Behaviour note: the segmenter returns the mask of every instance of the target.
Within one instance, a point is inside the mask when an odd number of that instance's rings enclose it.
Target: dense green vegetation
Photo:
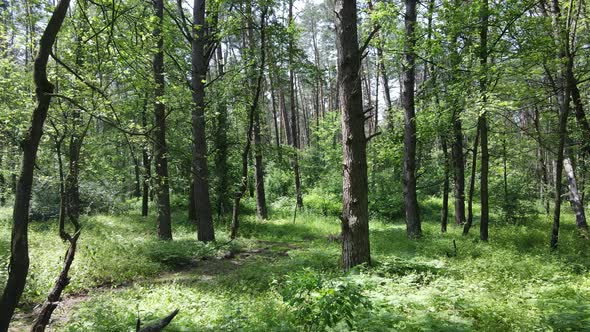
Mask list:
[[[338,312],[339,304],[321,304],[322,297],[333,296],[328,290],[343,284],[359,287],[371,306],[356,308],[353,321],[354,329],[364,331],[397,330],[478,331],[587,330],[590,322],[589,243],[579,241],[571,216],[566,214],[561,247],[555,252],[550,252],[546,245],[548,238],[546,217],[542,217],[520,225],[491,226],[495,241],[483,244],[474,236],[462,237],[460,228],[451,226],[446,234],[439,233],[438,217],[439,199],[430,199],[425,206],[424,240],[415,242],[406,238],[403,225],[397,220],[372,220],[371,241],[374,267],[361,267],[343,275],[338,265],[340,245],[329,237],[339,232],[338,219],[306,211],[293,224],[290,206],[274,206],[271,210],[272,220],[256,221],[254,215],[249,215],[243,225],[243,237],[227,245],[227,232],[220,228],[218,244],[204,244],[194,241],[193,226],[187,222],[183,211],[174,214],[175,241],[165,243],[155,240],[154,224],[131,212],[115,216],[96,216],[84,218],[85,231],[64,304],[64,311],[56,311],[56,331],[125,331],[133,328],[138,314],[144,320],[156,319],[175,308],[182,309],[168,331],[268,330],[283,331],[306,329],[305,322],[297,317],[302,307],[292,307],[282,296],[286,290],[296,291],[299,283],[309,279],[323,278],[323,292],[316,292],[304,306],[320,318],[321,311]],[[55,225],[33,223],[31,233],[32,268],[24,300],[26,309],[41,300],[55,277],[65,248],[55,235]],[[345,321],[338,321],[333,330],[348,330]],[[27,315],[21,315],[15,326],[25,326]],[[6,210],[2,210],[2,223],[7,224]],[[250,199],[246,204],[252,211],[254,202]],[[453,248],[453,239],[457,244],[456,255]],[[6,242],[2,242],[2,253],[6,248]],[[2,239],[7,238],[3,227]]]
[[[27,330],[102,331],[287,330],[575,331],[590,330],[590,235],[586,218],[590,151],[590,61],[590,5],[584,0],[362,0],[0,0],[0,286],[0,332]]]

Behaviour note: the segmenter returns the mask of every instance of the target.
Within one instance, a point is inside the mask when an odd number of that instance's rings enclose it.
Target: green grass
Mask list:
[[[197,243],[194,227],[186,221],[184,210],[174,215],[174,242],[155,241],[154,217],[144,219],[136,215],[88,217],[83,221],[84,227],[68,293],[88,292],[84,301],[69,305],[67,313],[56,311],[53,328],[57,331],[133,331],[137,314],[145,322],[161,317],[178,307],[181,311],[166,331],[296,331],[305,329],[278,292],[292,275],[307,271],[331,280],[348,280],[361,286],[372,307],[356,310],[354,329],[360,331],[548,331],[590,331],[590,243],[577,237],[572,215],[564,214],[559,248],[555,253],[548,250],[550,221],[544,216],[519,225],[491,225],[489,243],[479,242],[477,223],[468,237],[461,236],[461,229],[451,224],[447,234],[439,234],[437,200],[429,200],[423,210],[423,240],[413,241],[406,239],[404,226],[399,222],[372,220],[371,225],[372,267],[360,267],[344,277],[339,268],[340,244],[329,240],[327,235],[339,233],[339,219],[308,212],[299,213],[294,224],[291,204],[273,207],[270,221],[257,221],[250,215],[243,217],[239,241],[226,245],[204,245]],[[24,296],[24,311],[43,299],[58,272],[65,247],[58,238],[54,222],[31,224],[31,275]],[[0,259],[6,263],[10,230],[5,209],[0,212]],[[226,225],[221,223],[217,228],[218,244],[227,242]],[[336,331],[350,329],[343,321],[331,328]],[[235,259],[218,258],[226,252],[235,252]],[[457,255],[453,256],[453,239],[457,244]]]

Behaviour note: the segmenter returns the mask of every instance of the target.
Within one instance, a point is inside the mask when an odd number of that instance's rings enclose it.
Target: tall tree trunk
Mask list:
[[[4,207],[6,204],[6,189],[5,187],[6,183],[4,174],[3,169],[3,154],[4,150],[0,147],[0,207]]]
[[[456,111],[453,118],[453,131],[454,137],[452,149],[454,174],[455,219],[456,224],[461,225],[465,224],[465,197],[464,193],[465,181],[465,169],[463,151],[463,146],[462,123],[460,116],[460,111]]]
[[[567,76],[567,83],[570,87],[571,91],[572,99],[574,106],[576,120],[582,132],[583,140],[583,144],[582,148],[586,156],[590,156],[590,125],[586,117],[585,112],[583,106],[582,99],[577,85],[577,81],[573,73],[573,67],[572,70],[568,70]],[[573,63],[574,60],[572,55],[570,61]]]
[[[260,56],[259,71],[257,79],[254,97],[248,113],[248,128],[246,134],[246,143],[241,155],[242,167],[242,172],[239,186],[234,198],[234,203],[232,217],[232,222],[230,234],[230,238],[233,239],[237,236],[239,227],[240,202],[247,188],[248,168],[248,157],[250,150],[253,131],[254,130],[255,114],[258,107],[262,87],[262,83],[264,76],[264,70],[266,58],[265,46],[266,44],[265,35],[265,24],[267,8],[263,6],[260,21],[260,40],[261,44],[260,49]]]
[[[552,233],[550,244],[552,249],[556,249],[558,244],[561,208],[562,184],[562,180],[563,165],[565,142],[567,133],[567,120],[570,109],[569,101],[570,95],[570,85],[566,84],[567,72],[573,64],[569,61],[563,62],[569,52],[569,38],[562,26],[562,18],[558,0],[552,0],[552,17],[554,33],[554,38],[558,51],[558,60],[562,62],[560,72],[557,76],[557,96],[559,112],[559,127],[558,129],[559,139],[556,164],[555,197]]]
[[[20,175],[17,184],[13,215],[13,226],[11,240],[11,247],[10,268],[7,281],[0,302],[0,331],[7,331],[10,321],[24,289],[29,267],[28,240],[28,218],[32,185],[35,165],[39,143],[42,135],[42,130],[48,111],[54,86],[47,80],[47,68],[48,58],[56,38],[66,15],[70,0],[60,0],[57,4],[44,32],[41,37],[38,54],[35,60],[33,77],[36,90],[37,105],[32,115],[31,125],[22,142],[23,156]]]
[[[417,141],[415,107],[414,95],[415,83],[415,59],[416,57],[414,49],[416,44],[415,29],[417,15],[416,6],[416,0],[405,0],[405,26],[404,57],[402,91],[401,101],[404,112],[404,154],[403,185],[404,201],[406,221],[406,229],[408,238],[421,238],[421,226],[416,188],[416,145]]]
[[[216,138],[215,142],[216,146],[215,162],[216,168],[216,174],[218,182],[218,186],[216,196],[218,215],[221,215],[229,211],[231,203],[227,200],[229,187],[228,166],[228,142],[227,138],[228,122],[228,110],[224,98],[220,98],[217,105],[218,118],[217,119]],[[216,53],[218,75],[221,77],[225,74],[224,69],[224,61],[221,46],[220,44],[217,48]]]
[[[576,224],[579,230],[586,234],[588,227],[585,214],[584,208],[580,194],[578,190],[578,187],[575,176],[574,167],[572,163],[570,158],[565,158],[563,161],[564,171],[568,182],[570,202],[571,202],[572,208],[576,217]]]
[[[272,68],[269,68],[269,87],[271,98],[272,111],[274,128],[275,136],[275,140],[279,162],[282,158],[281,145],[281,140],[280,129],[278,123],[278,119],[277,110],[275,88],[273,77],[273,72]]]
[[[478,130],[481,137],[481,163],[480,186],[480,200],[481,206],[480,229],[480,240],[484,241],[488,241],[489,206],[488,185],[489,166],[488,135],[487,112],[484,108],[478,122]],[[480,9],[481,26],[480,37],[480,61],[482,73],[480,75],[480,88],[482,95],[483,106],[487,108],[487,69],[488,47],[487,43],[489,14],[488,9],[488,0],[482,0],[483,3]]]
[[[142,216],[148,216],[148,209],[150,197],[151,166],[151,159],[148,144],[146,136],[146,140],[143,144],[142,153],[143,175],[142,198]],[[142,125],[145,131],[147,128],[147,97],[144,101],[144,106],[142,112]]]
[[[547,167],[544,155],[545,153],[543,147],[543,137],[541,132],[540,121],[540,117],[539,112],[537,107],[534,107],[533,120],[538,142],[538,170],[541,181],[540,190],[540,196],[541,200],[545,202],[544,205],[546,214],[549,215],[550,211],[549,200],[549,193],[547,189],[549,186],[549,179]]]
[[[260,107],[256,107],[254,111],[254,122],[253,133],[255,160],[255,176],[256,206],[257,216],[262,219],[266,219],[268,216],[264,183],[264,174],[262,148],[262,142],[260,130],[261,125],[260,116]],[[251,4],[247,1],[246,6],[246,14],[249,20],[248,37],[248,47],[253,53],[255,48],[254,37],[254,24],[252,14]],[[256,92],[258,95],[261,88],[262,82],[251,82],[251,87],[256,83],[261,85],[256,87]],[[264,77],[264,71],[262,68],[259,76]],[[259,95],[254,98],[259,98]],[[263,61],[262,65],[265,65]]]
[[[192,94],[194,105],[192,113],[192,133],[193,137],[192,166],[194,186],[195,202],[198,220],[197,219],[198,237],[199,241],[207,242],[215,240],[209,192],[208,176],[206,131],[205,116],[205,90],[204,81],[206,78],[207,66],[204,49],[206,41],[205,38],[205,13],[206,7],[205,0],[195,0],[193,7],[193,23],[192,54],[191,58],[192,62]]]
[[[165,105],[163,101],[165,85],[164,74],[163,45],[162,27],[163,23],[163,11],[164,7],[163,0],[154,0],[154,7],[158,21],[153,33],[154,36],[157,41],[157,50],[154,55],[153,62],[154,78],[156,86],[154,92],[154,122],[156,126],[154,130],[154,151],[156,167],[156,177],[154,185],[156,190],[157,207],[158,217],[158,238],[165,240],[172,240],[171,214],[170,209],[169,184],[166,133],[166,114]]]
[[[441,142],[443,154],[444,162],[444,168],[443,191],[443,198],[441,216],[441,232],[444,233],[447,231],[448,217],[448,210],[449,188],[450,166],[450,162],[448,154],[447,139],[445,136],[441,136]]]
[[[294,173],[294,177],[296,198],[296,204],[297,208],[303,208],[303,204],[301,186],[298,151],[300,147],[299,138],[296,103],[295,96],[295,91],[294,72],[293,68],[294,64],[293,56],[294,50],[294,36],[289,36],[289,52],[288,50],[289,58],[289,77],[290,99],[290,119],[292,143],[294,150],[292,158],[292,165]],[[293,15],[293,0],[289,0],[289,25],[294,24]]]
[[[343,208],[341,220],[342,230],[342,266],[345,271],[357,265],[370,262],[369,226],[368,219],[368,187],[366,150],[367,140],[365,136],[361,84],[359,75],[360,65],[360,56],[357,31],[357,9],[355,0],[336,0],[335,4],[336,14],[336,25],[338,56],[338,75],[339,97],[342,115],[343,158],[344,162],[343,175]]]
[[[475,179],[477,168],[477,153],[479,141],[480,129],[478,125],[474,141],[472,159],[471,170],[470,183],[468,195],[468,203],[467,212],[468,210],[467,220],[463,228],[463,235],[467,235],[472,225],[473,221],[473,197],[475,189]]]

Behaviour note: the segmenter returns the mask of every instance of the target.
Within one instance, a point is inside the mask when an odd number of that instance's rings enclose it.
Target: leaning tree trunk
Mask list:
[[[33,178],[38,148],[43,133],[42,129],[48,112],[54,87],[47,79],[47,68],[48,58],[58,33],[66,15],[70,0],[60,0],[57,4],[44,32],[41,37],[38,54],[35,60],[33,77],[36,91],[37,106],[32,114],[31,125],[22,142],[23,156],[20,175],[17,183],[13,215],[13,226],[11,240],[11,247],[10,268],[7,281],[0,302],[0,331],[7,331],[10,321],[24,289],[29,267],[28,242],[28,219]]]
[[[156,170],[155,186],[156,192],[158,218],[158,238],[165,240],[172,240],[171,214],[170,209],[169,185],[167,152],[166,133],[166,118],[165,105],[161,99],[164,97],[164,87],[165,83],[164,76],[163,45],[163,38],[161,29],[163,24],[163,0],[154,0],[154,7],[158,21],[153,34],[157,41],[157,51],[154,55],[153,64],[154,75],[156,86],[154,92],[154,96],[155,100],[154,105],[154,122],[156,126],[154,131],[155,137],[154,151],[155,156]]]
[[[403,180],[403,187],[407,237],[410,238],[421,238],[421,226],[416,188],[416,146],[417,142],[414,89],[415,89],[415,59],[416,57],[414,49],[416,44],[415,29],[417,13],[416,8],[416,0],[405,0],[405,31],[403,76],[401,102],[404,113],[404,157]]]
[[[584,233],[587,232],[588,228],[584,208],[580,194],[578,190],[578,187],[575,176],[574,168],[570,159],[571,158],[565,158],[563,161],[563,165],[568,184],[570,201],[576,218],[576,224],[579,230]]]
[[[363,111],[361,85],[359,74],[360,66],[360,56],[357,32],[357,15],[356,0],[337,0],[335,4],[336,12],[336,25],[338,56],[338,75],[339,97],[342,115],[343,162],[343,208],[341,220],[342,230],[342,266],[345,271],[357,265],[370,262],[369,226],[368,219],[368,187],[366,150],[367,140],[364,130],[365,117]]]
[[[207,65],[204,47],[206,42],[205,37],[205,11],[206,5],[205,0],[195,0],[193,8],[193,27],[192,50],[191,61],[192,59],[192,95],[194,106],[192,113],[192,128],[193,142],[192,161],[195,202],[197,214],[198,240],[205,242],[214,241],[215,239],[210,199],[208,179],[207,150],[205,114],[205,87],[204,83],[206,78]]]

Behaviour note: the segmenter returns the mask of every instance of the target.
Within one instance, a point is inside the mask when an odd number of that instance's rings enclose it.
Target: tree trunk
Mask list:
[[[557,97],[559,112],[559,126],[558,130],[559,138],[559,144],[557,152],[555,190],[555,197],[553,223],[550,245],[552,249],[556,249],[558,244],[560,221],[562,186],[562,180],[564,152],[567,129],[567,120],[570,109],[569,103],[570,93],[570,85],[566,84],[567,72],[573,64],[569,61],[563,62],[569,52],[569,37],[562,27],[562,18],[558,0],[552,0],[552,17],[554,33],[554,38],[558,51],[558,58],[562,63],[558,76],[557,87]]]
[[[343,208],[341,221],[342,229],[342,266],[345,271],[357,265],[370,262],[369,226],[368,219],[368,195],[366,148],[367,142],[364,130],[364,118],[362,101],[361,84],[359,75],[360,65],[360,56],[357,31],[357,9],[355,0],[337,0],[335,4],[336,14],[336,25],[338,56],[338,71],[339,103],[341,107],[342,117],[343,158],[344,162],[343,175]]]
[[[230,234],[230,238],[233,239],[237,236],[239,227],[240,202],[247,188],[248,168],[248,157],[250,150],[256,110],[257,110],[262,87],[262,83],[264,76],[265,59],[266,55],[265,48],[265,23],[267,8],[263,7],[262,9],[260,27],[260,40],[261,44],[260,49],[260,56],[259,71],[256,84],[256,88],[253,101],[250,107],[248,119],[248,128],[246,134],[246,143],[241,155],[242,167],[242,171],[240,183],[238,189],[234,197],[234,203],[232,217],[232,222]]]
[[[445,136],[441,136],[441,142],[443,154],[444,162],[444,169],[443,192],[443,198],[441,216],[441,232],[444,233],[447,231],[448,217],[448,206],[449,192],[450,162],[448,154],[447,140]]]
[[[261,125],[260,116],[260,109],[256,104],[256,108],[254,111],[254,120],[253,133],[255,160],[255,176],[256,206],[257,216],[262,219],[267,219],[268,216],[264,183],[264,174],[262,148],[262,142],[260,130]],[[254,40],[254,24],[252,14],[251,4],[247,1],[246,6],[246,14],[248,17],[249,22],[248,35],[248,46],[250,50],[254,51],[255,47]],[[259,94],[262,87],[262,81],[257,82],[260,86],[256,87],[256,93]],[[264,76],[264,71],[262,68],[259,76],[263,78]],[[259,95],[254,98],[258,99]],[[263,61],[262,66],[265,65]]]
[[[57,4],[44,32],[41,37],[38,54],[35,60],[33,77],[36,89],[37,106],[32,115],[31,125],[22,142],[23,156],[20,175],[17,184],[13,215],[13,226],[11,240],[11,247],[10,268],[7,281],[0,302],[0,331],[7,331],[10,321],[24,289],[29,267],[28,240],[28,222],[31,192],[35,165],[39,143],[43,133],[42,130],[48,111],[54,86],[47,80],[47,62],[54,43],[66,15],[70,0],[60,0]]]
[[[229,181],[228,172],[228,143],[227,139],[228,121],[228,110],[224,98],[220,98],[217,105],[218,116],[217,120],[216,137],[215,143],[216,147],[215,162],[216,168],[216,175],[218,182],[218,186],[216,195],[217,207],[217,212],[219,216],[229,211],[230,202],[228,200]],[[221,78],[225,74],[224,69],[224,61],[221,46],[220,44],[217,48],[216,53],[218,74]]]
[[[571,158],[565,158],[563,161],[564,171],[568,182],[569,192],[570,201],[574,212],[576,217],[576,224],[579,230],[586,233],[588,229],[584,208],[578,188],[575,176],[574,168],[570,159]]]
[[[467,209],[468,213],[466,222],[463,229],[463,235],[467,235],[472,225],[473,221],[473,207],[472,209],[473,201],[473,196],[475,189],[475,177],[477,169],[477,153],[479,141],[480,129],[478,125],[474,142],[472,158],[471,170],[470,183],[468,195],[468,205]]]
[[[142,149],[143,176],[142,197],[142,216],[148,216],[148,209],[150,197],[151,166],[151,158],[149,153],[149,149],[147,139]],[[147,128],[147,97],[144,101],[144,106],[142,112],[142,125],[145,131]]]
[[[0,149],[0,207],[4,207],[6,204],[6,196],[5,183],[6,185],[5,177],[3,171],[3,154],[4,150]]]
[[[290,120],[292,141],[292,145],[295,150],[292,157],[292,165],[294,173],[294,177],[296,198],[296,204],[297,208],[303,208],[299,163],[298,158],[298,151],[300,147],[299,140],[299,133],[297,129],[298,125],[297,120],[297,110],[295,102],[295,91],[294,72],[293,68],[294,62],[293,58],[294,48],[294,36],[289,36],[289,75],[290,97],[290,105],[291,109],[290,116]],[[293,0],[289,0],[289,24],[293,24]]]
[[[163,45],[162,27],[163,23],[163,0],[153,0],[154,7],[158,21],[153,33],[154,36],[157,41],[157,51],[154,55],[153,63],[154,77],[156,85],[154,92],[154,122],[156,126],[154,130],[154,151],[156,166],[156,176],[155,183],[158,218],[158,237],[163,240],[172,240],[171,214],[170,209],[169,184],[166,133],[166,114],[165,105],[163,101],[165,85],[164,74]]]
[[[455,223],[462,226],[465,222],[465,202],[464,191],[465,183],[464,185],[465,170],[463,150],[462,122],[460,118],[460,112],[458,111],[454,113],[453,122],[453,130],[454,138],[452,150],[453,159],[454,177],[455,214]]]
[[[276,102],[275,89],[273,77],[273,70],[269,68],[269,87],[271,98],[272,111],[274,128],[275,134],[275,140],[279,162],[282,158],[281,145],[281,137],[278,122],[277,107]]]
[[[583,142],[582,148],[586,156],[590,156],[590,125],[586,117],[576,79],[573,74],[573,67],[572,70],[569,70],[567,76],[567,83],[570,87],[571,90],[572,100],[574,104],[575,114],[576,120],[582,132]],[[573,56],[569,61],[574,62]]]
[[[215,240],[214,230],[210,202],[208,178],[207,151],[205,115],[205,90],[204,81],[206,77],[207,67],[204,49],[206,41],[205,38],[205,11],[206,7],[205,0],[195,0],[193,8],[193,27],[192,50],[192,94],[194,105],[192,113],[192,133],[193,137],[192,166],[194,186],[195,202],[197,214],[198,240],[200,241],[207,242]]]
[[[401,103],[404,110],[404,153],[403,186],[404,199],[406,222],[406,229],[408,238],[421,238],[421,226],[416,188],[416,145],[417,141],[414,93],[415,85],[415,59],[416,57],[414,49],[416,44],[415,29],[417,15],[416,6],[416,0],[405,0],[405,26],[404,59]]]
[[[549,186],[549,179],[547,167],[546,162],[544,157],[543,140],[540,124],[540,117],[539,112],[537,107],[535,107],[534,112],[534,117],[533,119],[538,142],[538,170],[541,181],[540,190],[540,197],[544,204],[546,214],[549,215],[550,211],[549,200],[549,193],[547,189]]]
[[[488,240],[489,207],[488,186],[489,164],[488,139],[487,111],[484,110],[478,121],[478,130],[481,137],[481,164],[480,187],[481,214],[480,221],[480,240],[484,241]],[[487,43],[489,15],[488,8],[488,0],[484,0],[480,10],[481,23],[480,40],[480,62],[482,70],[480,77],[480,87],[484,109],[487,105],[487,68],[488,48]],[[470,203],[471,205],[471,196]]]

